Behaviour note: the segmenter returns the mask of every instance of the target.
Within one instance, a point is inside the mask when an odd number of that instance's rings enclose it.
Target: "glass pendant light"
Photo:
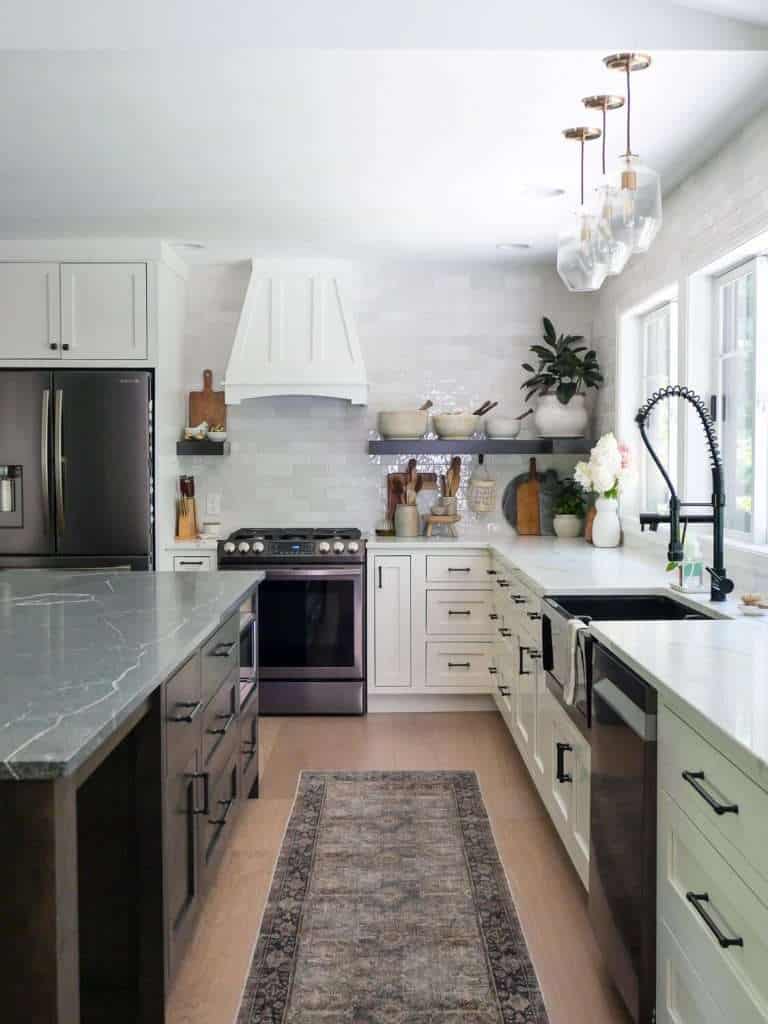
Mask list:
[[[607,268],[599,244],[598,219],[593,210],[584,204],[584,143],[601,137],[601,130],[590,127],[578,127],[562,131],[565,138],[580,141],[580,165],[581,175],[580,204],[569,219],[559,237],[557,256],[557,271],[570,292],[589,292],[599,290],[607,276]]]
[[[582,102],[587,109],[598,109],[602,111],[602,176],[599,184],[594,193],[595,212],[598,219],[598,235],[600,248],[603,260],[606,264],[608,276],[615,276],[623,271],[631,255],[634,241],[633,229],[629,228],[624,234],[616,233],[622,225],[622,198],[611,177],[606,174],[606,133],[607,111],[621,108],[624,104],[624,97],[612,95],[598,95],[584,98]]]
[[[607,68],[623,71],[626,75],[626,107],[627,115],[626,152],[620,159],[619,167],[611,177],[614,187],[618,190],[621,201],[617,204],[616,215],[612,220],[613,236],[625,240],[632,234],[632,253],[643,253],[649,249],[662,224],[662,201],[659,175],[652,169],[641,163],[638,157],[631,152],[630,133],[631,109],[631,73],[648,68],[652,60],[649,55],[638,53],[619,53],[603,58]]]

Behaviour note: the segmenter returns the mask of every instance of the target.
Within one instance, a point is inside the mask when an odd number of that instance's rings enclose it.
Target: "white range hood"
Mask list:
[[[318,396],[345,399],[357,405],[367,404],[368,392],[366,373],[348,297],[351,268],[337,262],[299,261],[269,262],[254,260],[251,264],[248,287],[225,377],[225,401],[230,405],[252,398],[295,395]]]

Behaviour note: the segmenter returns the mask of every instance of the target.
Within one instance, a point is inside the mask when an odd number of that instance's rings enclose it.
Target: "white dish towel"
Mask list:
[[[585,685],[586,680],[580,680],[579,664],[583,661],[579,643],[579,633],[589,628],[580,618],[571,618],[568,623],[568,645],[569,655],[568,676],[564,688],[564,702],[570,706],[574,703],[579,685]]]

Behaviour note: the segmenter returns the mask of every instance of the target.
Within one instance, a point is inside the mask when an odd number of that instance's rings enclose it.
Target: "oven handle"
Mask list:
[[[362,578],[363,572],[363,565],[352,566],[324,567],[308,566],[304,565],[292,567],[283,566],[277,567],[260,567],[266,574],[266,581],[275,580],[291,580],[299,578],[335,579],[333,578],[346,579]]]

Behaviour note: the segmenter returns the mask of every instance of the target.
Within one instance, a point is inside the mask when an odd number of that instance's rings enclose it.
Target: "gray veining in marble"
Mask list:
[[[166,678],[242,603],[264,577],[260,572],[168,573],[8,571],[0,573],[0,780],[52,778],[75,771]]]

